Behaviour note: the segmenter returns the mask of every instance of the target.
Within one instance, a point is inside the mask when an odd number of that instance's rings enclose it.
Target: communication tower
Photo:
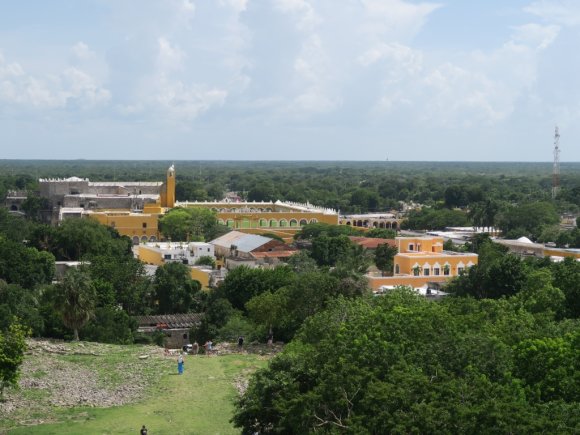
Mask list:
[[[553,166],[552,189],[552,198],[554,199],[557,195],[560,185],[560,154],[559,141],[560,135],[558,126],[555,127],[553,158],[554,156]]]

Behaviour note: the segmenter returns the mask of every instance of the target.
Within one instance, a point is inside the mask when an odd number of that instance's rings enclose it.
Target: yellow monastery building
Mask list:
[[[288,241],[306,224],[319,222],[338,225],[338,211],[311,205],[280,201],[272,202],[235,202],[227,201],[201,202],[176,202],[175,197],[175,169],[173,165],[167,171],[165,182],[94,182],[74,177],[66,179],[40,179],[41,196],[47,198],[52,208],[51,222],[55,223],[71,217],[91,217],[103,224],[114,228],[122,235],[130,237],[134,244],[163,240],[158,225],[159,218],[173,207],[201,207],[213,210],[217,215],[218,222],[238,231],[257,234],[273,233]]]
[[[424,237],[396,237],[395,240],[398,251],[394,258],[394,272],[392,277],[387,277],[367,275],[371,288],[375,290],[384,285],[389,286],[407,285],[417,288],[431,282],[443,283],[450,278],[460,275],[466,269],[478,264],[478,255],[474,253],[461,253],[443,250],[443,238],[439,237],[426,236]]]

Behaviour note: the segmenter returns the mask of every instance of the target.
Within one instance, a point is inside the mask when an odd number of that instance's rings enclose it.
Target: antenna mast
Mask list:
[[[560,135],[558,126],[555,127],[553,158],[554,156],[553,167],[552,192],[552,200],[556,197],[559,190],[560,184],[560,154],[559,141]]]

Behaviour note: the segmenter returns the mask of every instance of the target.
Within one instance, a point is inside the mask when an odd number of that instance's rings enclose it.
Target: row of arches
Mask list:
[[[243,207],[235,208],[237,207],[229,208],[220,208],[212,207],[211,210],[217,213],[238,213],[236,212],[245,213],[256,213],[261,212],[259,213],[268,212],[273,212],[273,209],[268,207],[268,208]]]
[[[145,235],[141,237],[137,236],[133,236],[132,239],[133,246],[134,245],[138,245],[139,243],[156,242],[157,240],[158,239],[154,236],[151,236],[149,237]]]
[[[372,228],[390,229],[399,230],[399,223],[396,221],[382,221],[360,220],[347,220],[344,225],[356,227],[369,228],[374,227]]]
[[[228,226],[230,228],[286,228],[284,227],[296,228],[304,226],[310,223],[318,223],[317,219],[313,218],[309,220],[305,219],[278,219],[268,219],[262,218],[258,220],[251,220],[247,218],[246,218],[236,220],[232,219],[218,219],[218,223]]]

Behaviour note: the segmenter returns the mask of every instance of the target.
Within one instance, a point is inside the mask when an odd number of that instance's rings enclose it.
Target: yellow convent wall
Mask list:
[[[550,249],[546,248],[545,250],[544,248],[544,256],[551,256],[568,257],[572,257],[578,259],[580,259],[580,250],[576,251],[572,251],[563,249]]]
[[[190,267],[190,274],[192,279],[199,281],[203,289],[205,289],[209,288],[209,284],[210,276],[209,272],[203,269],[200,269],[192,267],[191,269]]]
[[[141,261],[145,263],[159,266],[164,264],[163,254],[158,250],[151,249],[144,245],[138,246],[138,257]]]
[[[89,216],[102,224],[114,228],[122,235],[130,237],[135,242],[158,241],[160,237],[158,226],[159,214],[133,213],[126,211],[122,211],[117,210],[113,211],[92,212]]]

